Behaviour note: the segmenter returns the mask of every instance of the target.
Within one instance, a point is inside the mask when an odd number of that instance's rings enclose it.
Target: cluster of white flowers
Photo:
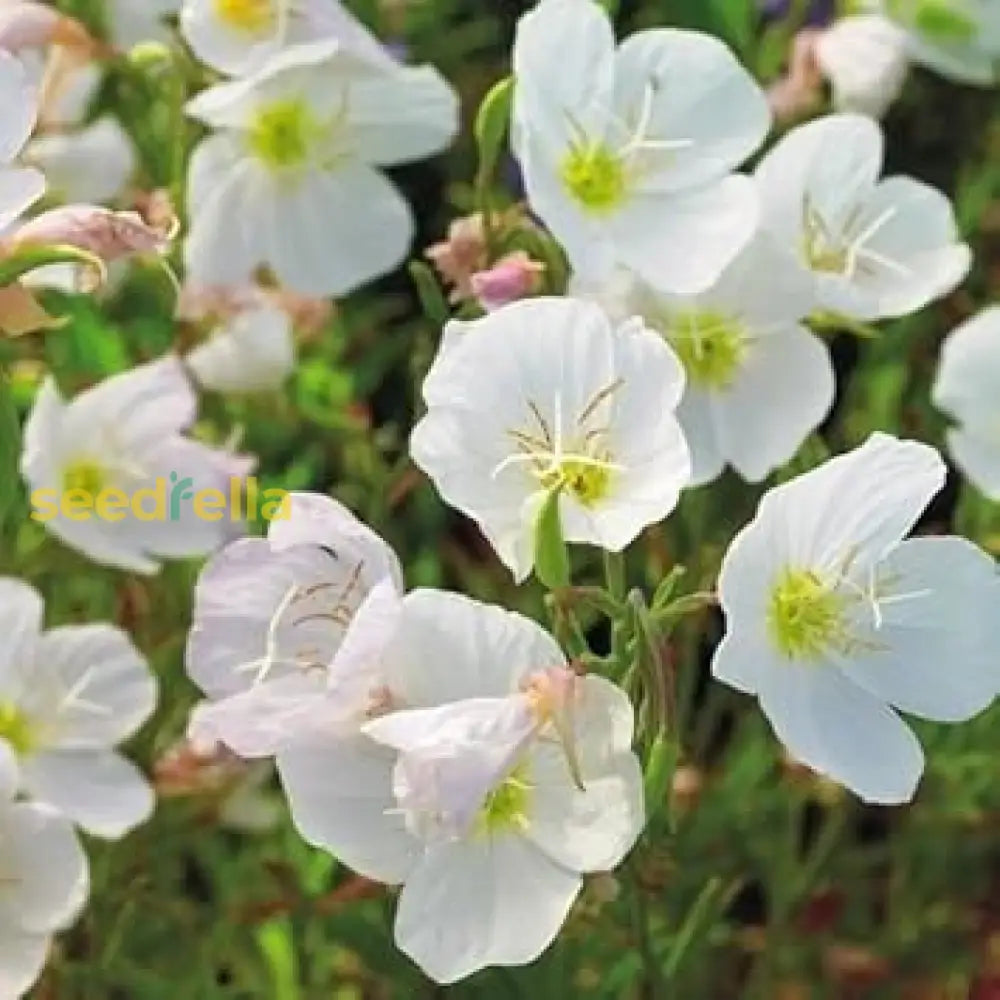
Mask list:
[[[518,23],[509,135],[539,237],[558,245],[572,271],[568,286],[533,295],[545,267],[521,250],[490,261],[474,236],[437,254],[485,308],[448,323],[422,389],[426,410],[412,432],[409,454],[447,502],[473,520],[519,584],[534,571],[550,589],[571,589],[567,543],[619,554],[674,511],[684,491],[714,482],[728,467],[755,484],[788,464],[831,412],[837,381],[822,331],[908,316],[955,290],[973,265],[947,196],[910,176],[884,177],[880,114],[901,89],[909,61],[982,85],[992,82],[1000,50],[1000,11],[992,0],[886,0],[826,31],[816,48],[841,110],[790,130],[742,174],[771,131],[765,92],[722,42],[697,32],[655,27],[616,43],[611,20],[597,0],[543,0]],[[396,553],[345,507],[317,493],[294,493],[265,538],[246,538],[239,519],[207,520],[185,505],[161,521],[126,506],[114,520],[74,517],[57,504],[45,528],[93,562],[150,575],[167,559],[210,556],[196,587],[186,669],[205,697],[189,720],[193,745],[274,762],[299,832],[367,878],[399,886],[396,941],[432,979],[449,984],[487,966],[530,963],[555,939],[588,873],[614,870],[645,829],[642,762],[635,751],[635,708],[622,686],[577,662],[534,620],[451,592],[407,589]],[[113,0],[108,9],[114,45],[171,44],[171,17],[194,56],[225,79],[194,96],[183,109],[210,132],[193,151],[186,179],[185,287],[177,317],[211,331],[193,350],[157,358],[65,399],[51,375],[41,384],[25,427],[21,472],[31,492],[136,495],[165,479],[227,494],[253,471],[255,459],[193,436],[199,393],[277,390],[295,367],[295,328],[323,304],[395,269],[411,251],[413,213],[382,169],[440,153],[458,131],[458,96],[432,66],[404,66],[335,0]],[[726,629],[711,666],[715,678],[758,699],[778,738],[796,759],[877,804],[909,801],[923,772],[923,750],[896,711],[951,723],[979,713],[1000,691],[995,561],[959,537],[905,538],[946,477],[934,448],[875,433],[866,443],[768,491],[725,555],[717,587]],[[117,749],[153,712],[157,688],[148,664],[123,632],[105,623],[42,629],[42,599],[24,582],[0,579],[0,843],[0,1000],[23,995],[41,970],[50,937],[73,921],[87,894],[86,862],[73,829],[117,839],[153,812],[151,789]],[[0,5],[0,267],[37,246],[71,248],[70,268],[166,251],[175,221],[98,206],[122,204],[137,163],[131,141],[115,119],[86,120],[101,70],[84,29],[37,3]],[[947,339],[933,398],[955,422],[948,446],[971,482],[1000,500],[1000,313],[991,308]],[[17,271],[0,291],[0,328],[43,325]],[[47,191],[50,200],[78,202],[25,218]],[[51,47],[78,52],[53,68]]]

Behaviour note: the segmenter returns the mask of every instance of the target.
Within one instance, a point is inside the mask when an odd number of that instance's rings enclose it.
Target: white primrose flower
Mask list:
[[[381,656],[394,708],[364,727],[371,737],[403,752],[397,755],[363,737],[350,743],[322,733],[279,754],[278,764],[296,822],[306,836],[367,877],[404,884],[396,919],[396,941],[433,979],[449,984],[489,965],[520,965],[534,960],[553,940],[582,884],[581,873],[613,869],[631,848],[644,825],[641,770],[632,749],[633,711],[625,694],[602,678],[573,676],[557,643],[535,623],[516,614],[447,593],[420,590],[406,596],[396,630]]]
[[[50,195],[63,202],[95,203],[110,202],[123,195],[136,168],[136,155],[130,137],[117,119],[111,116],[105,116],[77,131],[54,133],[37,137],[28,143],[21,158],[23,162],[39,168],[47,178]]]
[[[966,540],[952,537],[904,538],[945,479],[945,465],[929,446],[875,433],[865,445],[765,494],[755,519],[736,537],[724,559],[718,589],[726,618],[726,635],[713,660],[713,675],[741,691],[756,695],[776,734],[793,757],[842,784],[866,801],[887,804],[906,802],[913,796],[925,763],[917,738],[893,709],[938,721],[962,721],[991,704],[1000,685],[996,659],[998,582],[994,560]]]
[[[805,438],[826,416],[834,399],[835,377],[826,346],[800,322],[815,306],[813,282],[794,258],[763,235],[758,235],[707,291],[690,297],[658,293],[639,278],[624,272],[600,287],[574,280],[572,293],[597,299],[617,318],[638,315],[673,348],[683,365],[688,380],[676,414],[691,452],[693,486],[711,482],[730,464],[747,480],[758,481],[791,459]]]
[[[189,735],[199,745],[220,742],[244,758],[271,756],[318,725],[323,731],[356,733],[360,718],[381,705],[385,695],[374,664],[378,644],[391,633],[403,585],[397,559],[387,544],[336,501],[316,494],[292,493],[284,516],[271,522],[267,539],[240,539],[219,552],[207,563],[196,586],[193,622],[187,648],[187,672],[208,698],[193,714]]]
[[[904,316],[951,292],[971,269],[971,249],[960,241],[952,207],[945,194],[905,175],[880,179],[885,142],[879,125],[867,116],[846,113],[827,116],[792,130],[761,161],[755,175],[762,202],[762,225],[778,243],[796,252],[815,277],[817,296],[823,309],[863,321]]]
[[[525,178],[529,202],[565,249],[575,270],[598,280],[620,263],[667,291],[688,293],[704,290],[750,238],[758,220],[757,201],[749,179],[730,173],[758,148],[770,128],[770,115],[763,91],[721,42],[705,34],[671,29],[646,30],[633,35],[616,48],[611,22],[602,7],[591,0],[546,0],[520,19],[513,54],[516,83],[512,143]]]
[[[42,631],[43,602],[32,588],[16,579],[0,578],[0,624],[7,639],[0,667],[0,744],[16,763],[17,788],[27,797],[49,806],[95,836],[117,839],[145,820],[153,810],[153,794],[143,775],[114,748],[136,732],[156,706],[156,683],[147,663],[124,632],[108,624],[64,626]]]
[[[532,570],[537,518],[547,495],[559,489],[559,512],[565,540],[621,551],[647,526],[664,519],[672,510],[691,473],[688,449],[674,413],[685,386],[679,359],[660,337],[636,318],[616,327],[596,304],[565,298],[536,298],[510,304],[478,321],[449,323],[443,344],[423,386],[428,411],[413,432],[410,453],[449,503],[474,519],[519,582]]]
[[[394,60],[373,35],[336,0],[184,0],[180,17],[181,31],[197,57],[213,68],[228,75],[241,76],[259,69],[269,56],[286,46],[334,37],[347,48],[376,66],[393,67]]]
[[[840,19],[819,34],[815,46],[816,61],[832,87],[834,105],[838,110],[855,111],[880,119],[899,96],[903,88],[909,68],[905,34],[888,19],[876,16],[853,16]]]
[[[296,355],[292,321],[286,310],[260,295],[220,323],[207,340],[194,348],[184,359],[201,387],[224,393],[262,392],[279,389],[295,368]]]
[[[909,59],[957,82],[989,87],[1000,80],[1000,7],[995,0],[868,0],[865,6],[888,17],[904,32]]]
[[[12,163],[23,149],[35,125],[37,113],[37,93],[20,61],[12,55],[0,50],[0,105],[4,110],[0,123],[0,232],[6,229],[43,195],[45,190],[44,176],[35,168],[16,166]]]
[[[84,906],[89,889],[88,861],[71,824],[56,812],[39,804],[11,800],[8,787],[0,797],[0,1000],[16,1000],[26,994],[41,973],[45,963],[52,935],[71,926]]]
[[[993,500],[1000,500],[1000,306],[993,306],[984,310],[954,330],[945,340],[933,391],[935,405],[955,419],[957,426],[948,431],[947,440],[950,453],[967,478],[981,491]]]
[[[185,249],[189,278],[204,286],[245,284],[259,266],[269,266],[282,286],[312,296],[342,295],[395,267],[408,252],[413,226],[409,205],[378,168],[427,157],[447,147],[457,128],[457,97],[445,80],[432,67],[377,69],[334,40],[293,46],[270,58],[262,69],[246,79],[213,87],[188,103],[189,114],[220,132],[202,142],[193,154],[187,186],[193,224]]]
[[[169,356],[108,378],[66,402],[50,376],[42,385],[26,423],[21,471],[32,492],[33,516],[65,543],[96,562],[142,573],[157,573],[161,559],[206,555],[243,530],[243,522],[233,510],[214,519],[202,516],[192,500],[200,491],[218,490],[228,501],[255,464],[253,459],[232,454],[183,436],[195,421],[197,398],[178,357]]]

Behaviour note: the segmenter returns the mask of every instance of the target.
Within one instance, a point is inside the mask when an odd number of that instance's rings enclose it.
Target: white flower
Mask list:
[[[46,177],[51,195],[64,202],[100,203],[113,201],[124,193],[136,167],[136,156],[129,135],[114,116],[106,116],[77,131],[55,133],[34,138],[25,149],[21,160],[40,169]]]
[[[688,380],[677,414],[691,453],[693,486],[716,479],[728,462],[749,481],[758,481],[791,458],[807,435],[824,419],[834,399],[835,377],[826,346],[800,322],[814,307],[812,280],[791,255],[780,250],[765,236],[759,234],[710,289],[696,296],[672,296],[657,292],[640,280],[625,274],[598,288],[575,282],[574,294],[598,297],[617,318],[640,314],[647,326],[661,334],[679,356]]]
[[[160,559],[205,555],[242,531],[242,518],[228,510],[216,520],[200,516],[192,495],[204,490],[219,490],[227,500],[252,467],[254,462],[205,445],[182,435],[195,421],[197,398],[177,357],[170,356],[108,378],[66,403],[50,376],[41,387],[26,425],[21,470],[37,502],[35,514],[55,536],[96,562],[144,573],[157,573]],[[101,495],[118,490],[122,495],[102,513]],[[67,508],[73,490],[80,505]]]
[[[413,433],[410,452],[448,502],[474,519],[518,581],[532,569],[537,516],[548,493],[559,488],[559,511],[565,540],[621,551],[646,527],[669,515],[690,475],[689,453],[674,413],[685,385],[680,362],[661,337],[634,319],[615,328],[602,310],[592,303],[562,298],[538,298],[510,304],[482,319],[448,324],[444,343],[423,387],[428,411]]]
[[[815,56],[823,74],[832,85],[834,105],[840,110],[855,111],[880,119],[901,93],[908,71],[908,63],[905,35],[890,21],[880,16],[857,16],[840,19],[819,34],[815,46]]]
[[[0,797],[0,1000],[15,1000],[27,993],[43,969],[52,935],[67,928],[75,921],[85,902],[89,888],[87,860],[71,824],[49,808],[37,804],[11,801],[7,794]]]
[[[29,82],[25,69],[17,58],[0,49],[0,105],[4,110],[0,123],[0,232],[6,229],[43,195],[45,188],[44,176],[35,168],[13,166],[12,163],[22,150],[34,128],[37,112],[37,92]]]
[[[991,86],[998,81],[997,67],[1000,56],[1000,7],[995,0],[869,0],[866,6],[893,20],[904,31],[909,57],[912,61],[954,80],[974,85]]]
[[[941,192],[909,177],[895,176],[880,180],[884,142],[880,126],[865,115],[834,114],[792,130],[762,160],[755,175],[762,202],[762,224],[781,245],[796,251],[815,275],[818,298],[825,310],[863,320],[899,317],[913,312],[954,289],[965,277],[971,265],[971,251],[960,239],[950,201]]]
[[[523,171],[530,204],[567,251],[574,269],[596,279],[606,276],[616,264],[626,265],[666,291],[691,293],[705,289],[750,238],[758,219],[757,202],[749,180],[729,174],[761,144],[770,126],[770,113],[762,91],[721,42],[705,34],[669,29],[640,31],[616,49],[612,26],[603,8],[590,0],[546,0],[520,19],[514,48],[515,94],[513,145]]]
[[[947,439],[950,452],[963,472],[976,487],[993,500],[1000,500],[1000,305],[986,309],[954,330],[944,342],[933,392],[934,404],[955,419],[958,425],[948,431]]]
[[[923,753],[914,735],[893,709],[943,722],[965,720],[991,704],[1000,684],[996,655],[998,582],[994,560],[962,538],[930,537],[902,540],[945,479],[945,466],[932,447],[876,434],[863,446],[765,494],[755,520],[736,537],[724,560],[718,587],[728,629],[712,663],[715,677],[756,697],[779,738],[795,758],[850,788],[867,802],[898,803],[911,799],[923,769]]]
[[[632,750],[633,713],[627,697],[610,683],[597,677],[576,678],[563,708],[571,731],[557,729],[546,696],[551,678],[567,674],[565,657],[553,639],[535,623],[516,614],[450,594],[419,590],[407,596],[394,638],[381,654],[393,691],[407,710],[392,712],[366,727],[376,739],[407,748],[398,758],[363,737],[350,744],[322,735],[279,755],[278,763],[296,821],[305,835],[366,876],[404,884],[396,919],[396,943],[434,979],[450,983],[489,965],[520,965],[534,960],[554,938],[582,884],[581,873],[613,869],[633,845],[643,826],[641,771]],[[577,748],[578,785],[568,765],[564,737]]]
[[[229,75],[242,76],[259,69],[270,56],[285,46],[334,37],[347,48],[376,66],[393,67],[394,61],[377,39],[336,0],[184,0],[180,18],[181,30],[196,55],[211,67]]]
[[[185,250],[189,277],[203,286],[244,284],[261,264],[269,267],[282,285],[309,296],[341,295],[394,268],[408,252],[413,225],[409,207],[389,180],[377,168],[423,158],[446,147],[457,127],[457,96],[432,67],[375,69],[333,40],[294,46],[271,58],[259,72],[247,79],[213,87],[188,104],[188,113],[221,132],[205,140],[193,154],[189,178],[189,202],[193,224]]]
[[[169,30],[164,22],[166,17],[177,12],[182,0],[107,0],[107,21],[113,43],[120,49],[127,51],[144,42],[169,42],[171,38]]]
[[[287,312],[260,294],[255,301],[238,310],[213,331],[209,339],[190,352],[184,360],[201,386],[211,390],[228,393],[259,392],[278,389],[294,370],[296,358],[292,322]]]
[[[17,579],[0,578],[0,625],[5,636],[5,653],[0,662],[0,744],[15,757],[18,788],[29,798],[49,806],[94,835],[117,839],[146,819],[153,809],[153,793],[139,771],[113,749],[136,732],[156,706],[156,683],[147,663],[124,632],[106,623],[59,627],[42,632],[43,605],[37,592]]]
[[[296,493],[289,496],[287,518],[272,520],[267,539],[241,539],[214,556],[204,568],[196,588],[193,624],[187,647],[188,673],[210,699],[195,710],[190,727],[192,740],[209,745],[218,740],[243,757],[269,756],[317,726],[325,731],[355,733],[368,711],[380,704],[384,693],[373,655],[392,630],[403,585],[397,559],[386,543],[337,502],[321,495]]]

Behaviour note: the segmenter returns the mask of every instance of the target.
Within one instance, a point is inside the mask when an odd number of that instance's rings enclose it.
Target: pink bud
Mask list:
[[[473,294],[485,310],[489,312],[529,295],[537,288],[539,276],[544,272],[545,266],[529,257],[524,251],[516,251],[503,258],[488,270],[480,271],[471,276],[471,287]]]
[[[773,113],[779,122],[789,122],[805,116],[817,107],[822,97],[823,77],[817,61],[816,46],[821,33],[814,29],[804,29],[795,35],[787,74],[768,88],[767,97]]]
[[[68,205],[45,212],[23,224],[8,241],[8,249],[16,250],[30,245],[59,246],[72,246],[93,255],[106,263],[130,256],[164,252],[168,247],[171,235],[149,225],[136,212],[115,212],[98,206],[86,205]]]

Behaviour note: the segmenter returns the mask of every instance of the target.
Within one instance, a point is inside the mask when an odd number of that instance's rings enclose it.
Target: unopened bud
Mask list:
[[[537,290],[540,276],[545,270],[544,265],[534,260],[525,251],[516,251],[503,258],[487,270],[477,272],[471,276],[470,283],[473,294],[486,311],[493,311],[505,305],[523,298]]]

